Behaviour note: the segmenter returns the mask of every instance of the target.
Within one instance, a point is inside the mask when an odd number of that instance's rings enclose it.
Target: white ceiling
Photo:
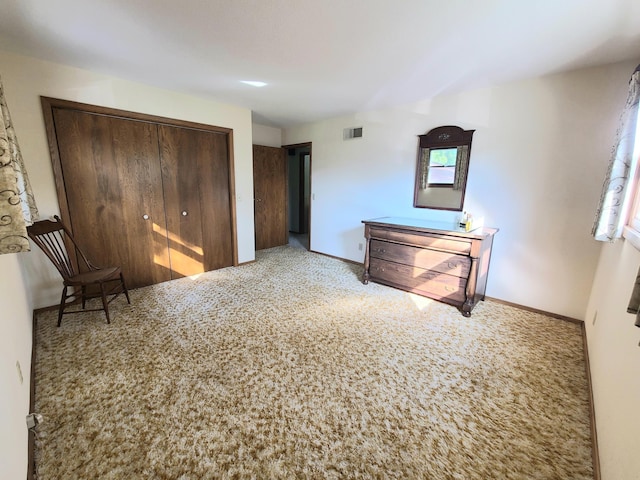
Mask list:
[[[99,0],[2,0],[0,7],[0,49],[57,62],[250,108],[256,123],[284,127],[338,115],[420,101],[441,94],[551,73],[624,60],[640,59],[640,0]],[[259,80],[269,83],[263,89],[241,84],[240,80]]]

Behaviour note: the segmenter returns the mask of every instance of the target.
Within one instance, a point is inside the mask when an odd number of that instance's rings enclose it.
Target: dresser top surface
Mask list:
[[[456,223],[450,222],[400,217],[382,217],[361,221],[365,224],[381,226],[402,228],[414,231],[452,235],[470,238],[483,238],[495,234],[498,230],[497,228],[481,227],[468,232],[463,228],[459,227]]]

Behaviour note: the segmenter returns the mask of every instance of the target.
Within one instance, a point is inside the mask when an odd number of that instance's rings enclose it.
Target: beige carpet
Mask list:
[[[37,320],[36,409],[44,416],[36,446],[38,479],[339,479],[592,479],[588,397],[580,326],[488,301],[480,304],[467,319],[454,308],[376,284],[362,285],[360,267],[287,246],[259,252],[255,264],[212,272],[133,291],[131,307],[122,298],[113,303],[112,324],[107,326],[101,313],[65,316],[58,330],[55,311],[41,314]]]

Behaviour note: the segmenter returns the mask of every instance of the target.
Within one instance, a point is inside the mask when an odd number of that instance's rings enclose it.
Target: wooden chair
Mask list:
[[[27,228],[28,235],[37,246],[43,251],[56,267],[64,281],[64,285],[58,315],[58,327],[60,326],[63,314],[88,312],[104,310],[108,324],[110,321],[108,305],[123,292],[130,305],[130,299],[123,275],[120,267],[110,267],[100,268],[93,265],[79,247],[68,229],[61,221],[59,217],[55,216],[55,221],[45,220],[36,222]],[[85,309],[86,301],[91,298],[102,298],[102,308],[90,309]],[[66,306],[76,303],[79,298],[82,304],[82,310],[65,311]],[[75,297],[73,302],[66,302],[71,297]],[[68,288],[72,286],[72,292],[68,293]],[[80,271],[75,269],[76,261]],[[96,287],[92,292],[90,287]],[[99,293],[94,292],[99,287]],[[108,296],[113,297],[107,301]]]

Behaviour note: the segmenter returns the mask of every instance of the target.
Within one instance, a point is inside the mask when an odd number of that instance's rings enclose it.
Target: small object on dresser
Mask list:
[[[468,219],[468,215],[466,211],[463,211],[460,217],[459,224],[460,229],[461,228],[466,228],[466,226]]]
[[[468,232],[478,229],[484,226],[484,217],[474,217],[470,215],[469,216],[468,221],[467,221],[465,229]]]
[[[465,211],[461,214],[459,222],[459,227],[463,229],[467,232],[477,229],[484,226],[484,217],[475,217],[471,214]]]

